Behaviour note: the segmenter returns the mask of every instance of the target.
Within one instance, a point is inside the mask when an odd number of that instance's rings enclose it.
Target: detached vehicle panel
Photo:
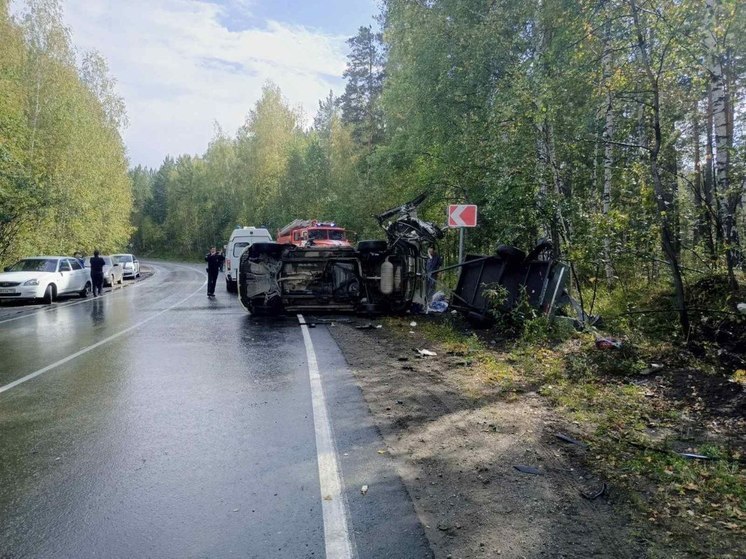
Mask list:
[[[467,255],[461,269],[457,286],[453,293],[451,306],[462,313],[472,322],[483,325],[488,325],[493,322],[492,312],[508,312],[513,309],[523,300],[530,306],[540,310],[543,314],[550,315],[558,308],[568,303],[569,299],[566,289],[570,276],[568,266],[550,257],[551,244],[543,242],[527,255],[515,247],[500,246],[495,256]]]

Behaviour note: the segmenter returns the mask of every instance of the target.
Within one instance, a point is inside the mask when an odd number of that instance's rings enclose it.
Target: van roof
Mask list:
[[[251,226],[253,227],[247,227],[237,228],[232,231],[229,242],[235,238],[240,237],[247,237],[252,236],[263,237],[267,237],[271,238],[270,232],[265,228],[258,228]]]

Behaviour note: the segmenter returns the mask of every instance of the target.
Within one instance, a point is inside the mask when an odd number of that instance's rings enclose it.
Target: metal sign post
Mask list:
[[[459,264],[463,263],[464,259],[464,246],[465,230],[464,226],[459,229],[459,245],[458,260]]]

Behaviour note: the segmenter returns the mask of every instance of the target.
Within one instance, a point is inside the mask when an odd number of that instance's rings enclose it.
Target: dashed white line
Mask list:
[[[302,315],[298,314],[306,350],[311,389],[313,416],[314,422],[323,519],[326,559],[351,559],[353,555],[347,518],[347,509],[342,490],[343,487],[323,389],[317,359],[308,328]]]
[[[0,387],[0,394],[43,374],[78,357],[119,337],[151,321],[188,300],[204,288],[206,284],[205,281],[199,288],[189,295],[176,303],[139,322],[104,339],[36,371],[18,379],[6,385]]]

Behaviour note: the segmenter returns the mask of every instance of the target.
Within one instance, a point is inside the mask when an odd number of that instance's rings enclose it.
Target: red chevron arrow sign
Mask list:
[[[452,228],[467,227],[477,227],[477,205],[449,205],[448,210],[448,226]]]

